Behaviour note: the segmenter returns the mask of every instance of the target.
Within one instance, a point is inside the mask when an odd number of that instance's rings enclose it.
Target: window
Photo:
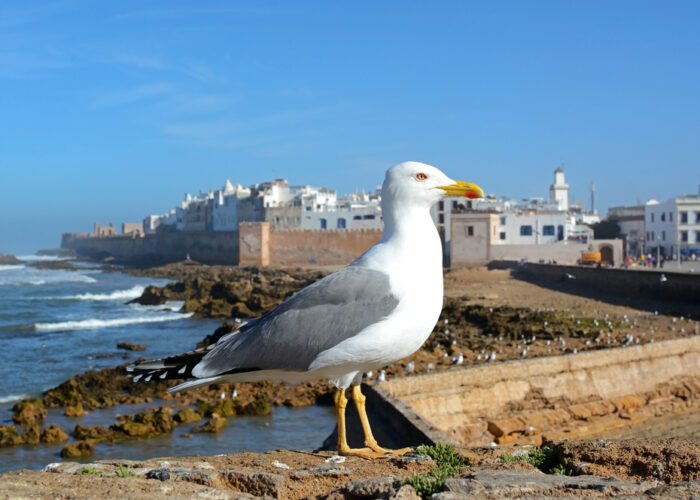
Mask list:
[[[473,236],[474,234],[474,226],[467,226],[467,236]]]
[[[669,222],[673,222],[673,213],[671,212],[669,212]]]
[[[688,242],[688,231],[680,231],[680,234],[681,242]]]
[[[438,206],[438,210],[440,211],[444,211],[444,201],[439,201]]]
[[[523,236],[532,236],[532,226],[530,225],[521,225],[520,228],[520,235]]]
[[[651,231],[651,240],[654,241],[655,239],[655,232],[653,231]]]
[[[341,229],[345,229],[346,227],[346,219],[344,218],[341,218],[337,219],[337,228]]]
[[[501,240],[505,240],[506,238],[506,232],[500,232],[499,235],[499,239]]]
[[[562,225],[558,225],[557,228],[557,239],[561,241],[562,240],[564,239],[564,226]]]
[[[320,225],[321,229],[327,229],[327,220],[325,218],[321,218],[320,221]]]
[[[362,218],[363,217],[359,215],[355,215],[353,218],[353,220],[361,220]]]
[[[660,218],[660,219],[663,223],[665,220],[665,214],[666,213],[662,212]]]
[[[500,219],[500,225],[502,226],[506,225],[506,218],[505,216],[501,216]]]
[[[375,215],[371,214],[367,215],[364,215],[362,218],[366,220],[373,220],[375,219]]]
[[[666,235],[665,231],[662,231],[661,233],[662,239],[661,237],[662,241],[664,241],[666,240]]]
[[[681,211],[680,214],[680,223],[687,224],[688,222],[688,212],[686,211]]]
[[[695,222],[696,224],[700,223],[700,211],[696,211],[695,214]]]
[[[700,230],[696,231],[695,232],[696,240],[695,238],[696,243],[700,243]]]
[[[444,215],[445,214],[441,213],[439,214],[438,215],[438,223],[440,224],[444,224]]]
[[[651,213],[651,222],[654,222],[655,220],[654,213]]]
[[[543,233],[541,233],[545,236],[552,236],[555,234],[555,230],[553,225],[546,225],[544,226],[543,227]]]

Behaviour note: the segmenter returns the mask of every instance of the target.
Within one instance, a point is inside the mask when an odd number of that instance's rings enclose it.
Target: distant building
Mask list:
[[[567,211],[569,208],[569,186],[565,181],[565,175],[562,167],[558,167],[554,172],[554,183],[550,187],[550,202],[555,203],[558,205],[559,210]]]
[[[122,235],[128,235],[142,237],[144,236],[144,231],[142,223],[122,223]]]
[[[101,237],[107,237],[116,235],[116,230],[112,222],[109,223],[108,226],[100,226],[99,222],[94,222],[94,228],[92,236]]]
[[[700,195],[689,195],[672,198],[662,204],[655,200],[650,200],[645,206],[645,251],[651,252],[657,249],[668,257],[676,255],[680,249],[681,255],[695,255],[700,254]]]

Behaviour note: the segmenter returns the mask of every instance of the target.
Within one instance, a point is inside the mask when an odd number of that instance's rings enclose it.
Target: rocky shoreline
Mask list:
[[[459,270],[446,272],[446,304],[438,324],[422,350],[405,360],[383,369],[385,378],[456,369],[461,366],[600,349],[615,348],[698,334],[698,323],[691,311],[667,304],[646,304],[629,310],[592,301],[582,305],[581,299],[562,299],[563,294],[556,295],[555,301],[541,289],[535,298],[530,287],[523,289],[503,271]],[[14,425],[0,426],[0,446],[63,442],[68,440],[69,433],[45,420],[46,408],[63,408],[66,415],[78,418],[87,412],[123,404],[154,404],[150,408],[128,415],[120,415],[112,425],[87,427],[77,424],[70,434],[74,439],[65,445],[62,454],[65,458],[90,456],[98,443],[132,439],[144,439],[172,432],[179,425],[188,424],[197,432],[216,432],[237,415],[269,413],[274,406],[301,406],[319,403],[330,404],[331,387],[324,380],[290,387],[275,383],[223,384],[182,394],[169,395],[166,390],[177,382],[132,383],[122,366],[83,373],[44,393],[41,399],[23,401],[14,407]],[[201,341],[198,346],[208,345],[234,329],[242,319],[263,314],[300,289],[330,272],[315,270],[244,269],[225,266],[204,266],[188,262],[144,270],[122,270],[128,273],[177,280],[163,287],[148,287],[135,302],[152,305],[174,300],[184,301],[183,312],[225,320],[221,327]]]

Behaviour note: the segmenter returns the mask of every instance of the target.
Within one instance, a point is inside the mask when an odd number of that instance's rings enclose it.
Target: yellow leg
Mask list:
[[[411,448],[405,448],[397,450],[386,449],[379,446],[373,435],[366,412],[366,398],[361,391],[360,384],[353,386],[352,396],[361,422],[365,438],[365,445],[370,449],[378,453],[385,455],[402,455],[411,451]]]
[[[345,395],[345,389],[336,389],[334,396],[334,402],[336,411],[338,430],[338,435],[337,450],[340,455],[349,456],[357,456],[366,459],[371,459],[383,457],[384,453],[380,453],[369,448],[354,449],[349,447],[347,442],[346,433],[345,411],[348,401]]]

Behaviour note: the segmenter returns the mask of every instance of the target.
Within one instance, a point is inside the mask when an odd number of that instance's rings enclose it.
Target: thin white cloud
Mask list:
[[[262,16],[279,14],[285,11],[277,9],[260,8],[226,7],[200,8],[175,8],[147,9],[135,10],[118,14],[113,18],[117,20],[124,20],[136,18],[151,18],[186,17],[204,15],[225,15],[248,16]]]
[[[122,53],[114,56],[113,61],[120,64],[130,65],[142,69],[147,69],[162,70],[167,69],[167,65],[159,58],[154,56],[139,54]]]
[[[156,98],[164,96],[172,92],[173,89],[171,85],[166,83],[155,83],[153,84],[143,85],[130,89],[116,91],[104,94],[94,101],[94,106],[99,108],[119,106]]]

